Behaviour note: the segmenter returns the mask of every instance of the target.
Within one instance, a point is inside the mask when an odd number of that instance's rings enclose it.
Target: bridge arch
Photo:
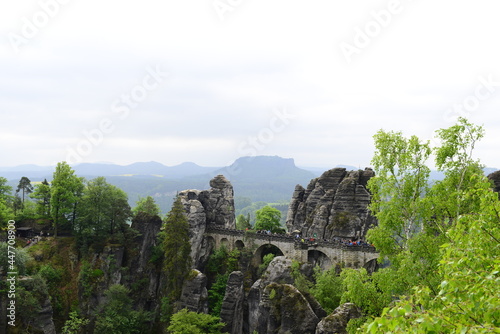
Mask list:
[[[226,248],[227,250],[230,244],[228,239],[227,238],[223,238],[220,240],[221,246],[227,247]]]
[[[321,269],[326,270],[327,270],[333,266],[333,264],[331,260],[328,255],[321,251],[313,249],[314,250],[308,250],[308,262],[312,264],[314,266],[318,265]]]
[[[282,250],[278,247],[276,245],[270,244],[264,244],[257,248],[257,249],[254,253],[253,259],[252,261],[254,265],[258,265],[262,264],[264,256],[268,255],[269,254],[273,254],[276,256],[283,256],[284,254]]]
[[[241,240],[236,240],[234,244],[234,247],[239,250],[242,250],[245,246],[244,242]]]

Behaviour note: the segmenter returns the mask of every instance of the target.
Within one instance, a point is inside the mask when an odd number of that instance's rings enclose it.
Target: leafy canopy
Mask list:
[[[259,230],[268,230],[273,233],[277,233],[284,232],[280,225],[281,213],[278,209],[268,206],[266,206],[256,211],[256,221],[254,229]]]

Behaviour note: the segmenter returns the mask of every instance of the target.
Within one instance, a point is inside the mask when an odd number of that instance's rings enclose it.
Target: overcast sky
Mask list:
[[[267,0],[106,0],[44,0],[34,1],[3,1],[0,5],[0,167],[23,164],[53,165],[59,161],[131,163],[138,161],[157,161],[171,166],[188,160],[206,166],[223,166],[244,155],[276,155],[295,159],[296,165],[330,167],[342,163],[362,167],[369,166],[373,151],[373,136],[379,129],[394,130],[426,139],[432,139],[434,130],[451,126],[459,114],[486,128],[486,136],[477,148],[476,157],[490,167],[499,167],[500,55],[498,1],[457,1],[403,0],[399,1]]]

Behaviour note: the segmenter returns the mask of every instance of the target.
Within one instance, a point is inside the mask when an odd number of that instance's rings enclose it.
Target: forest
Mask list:
[[[0,220],[2,232],[0,247],[1,304],[4,311],[11,300],[16,302],[14,321],[3,314],[0,325],[11,333],[225,333],[231,331],[221,319],[222,304],[227,297],[226,288],[232,273],[241,272],[245,278],[244,288],[247,293],[253,283],[267,275],[266,271],[279,254],[269,251],[256,266],[251,249],[212,249],[201,267],[195,268],[190,256],[192,235],[190,223],[180,197],[176,198],[169,212],[164,216],[152,196],[140,198],[133,208],[129,205],[127,194],[101,177],[88,180],[78,176],[66,162],[59,162],[55,168],[52,181],[33,184],[28,177],[22,177],[15,191],[0,176]],[[326,271],[318,267],[306,271],[303,263],[293,262],[290,268],[293,285],[301,293],[317,301],[324,312],[322,323],[335,320],[336,311],[348,304],[357,310],[342,322],[344,333],[500,333],[500,203],[493,177],[484,176],[483,165],[474,156],[474,149],[485,134],[483,128],[461,117],[456,124],[435,133],[440,145],[431,148],[430,142],[400,132],[380,130],[373,136],[375,149],[371,163],[376,175],[366,185],[372,197],[369,208],[379,224],[367,232],[366,239],[379,253],[379,269],[373,272],[364,268],[344,268],[341,262]],[[252,209],[241,199],[236,211],[235,227],[245,231],[250,239],[254,230],[269,229],[283,234],[285,203],[275,203],[275,208],[260,203]],[[185,299],[186,284],[201,278],[206,280],[206,309],[190,310]],[[28,225],[32,234],[9,238],[15,228]],[[16,298],[9,298],[11,272],[16,272]],[[432,165],[445,176],[442,180],[430,180]],[[276,287],[270,290],[269,298],[274,301],[281,290]],[[156,300],[146,296],[154,280]],[[50,320],[41,318],[42,310],[51,310]]]

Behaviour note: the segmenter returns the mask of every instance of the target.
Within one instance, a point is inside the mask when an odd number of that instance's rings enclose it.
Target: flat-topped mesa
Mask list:
[[[336,237],[345,238],[364,238],[368,229],[376,224],[376,220],[370,213],[368,207],[371,196],[366,187],[368,180],[375,174],[371,168],[355,171],[348,171],[344,168],[335,168],[325,172],[318,178],[311,180],[306,190],[297,184],[290,203],[286,223],[289,231],[300,230],[304,236],[330,240]]]
[[[191,256],[193,260],[193,267],[197,267],[204,261],[210,251],[210,245],[205,244],[203,237],[208,225],[214,225],[226,228],[235,229],[235,221],[234,192],[231,183],[222,175],[218,175],[210,181],[211,189],[202,191],[198,190],[186,190],[179,192],[178,196],[180,197],[181,201],[185,208],[190,227]]]

